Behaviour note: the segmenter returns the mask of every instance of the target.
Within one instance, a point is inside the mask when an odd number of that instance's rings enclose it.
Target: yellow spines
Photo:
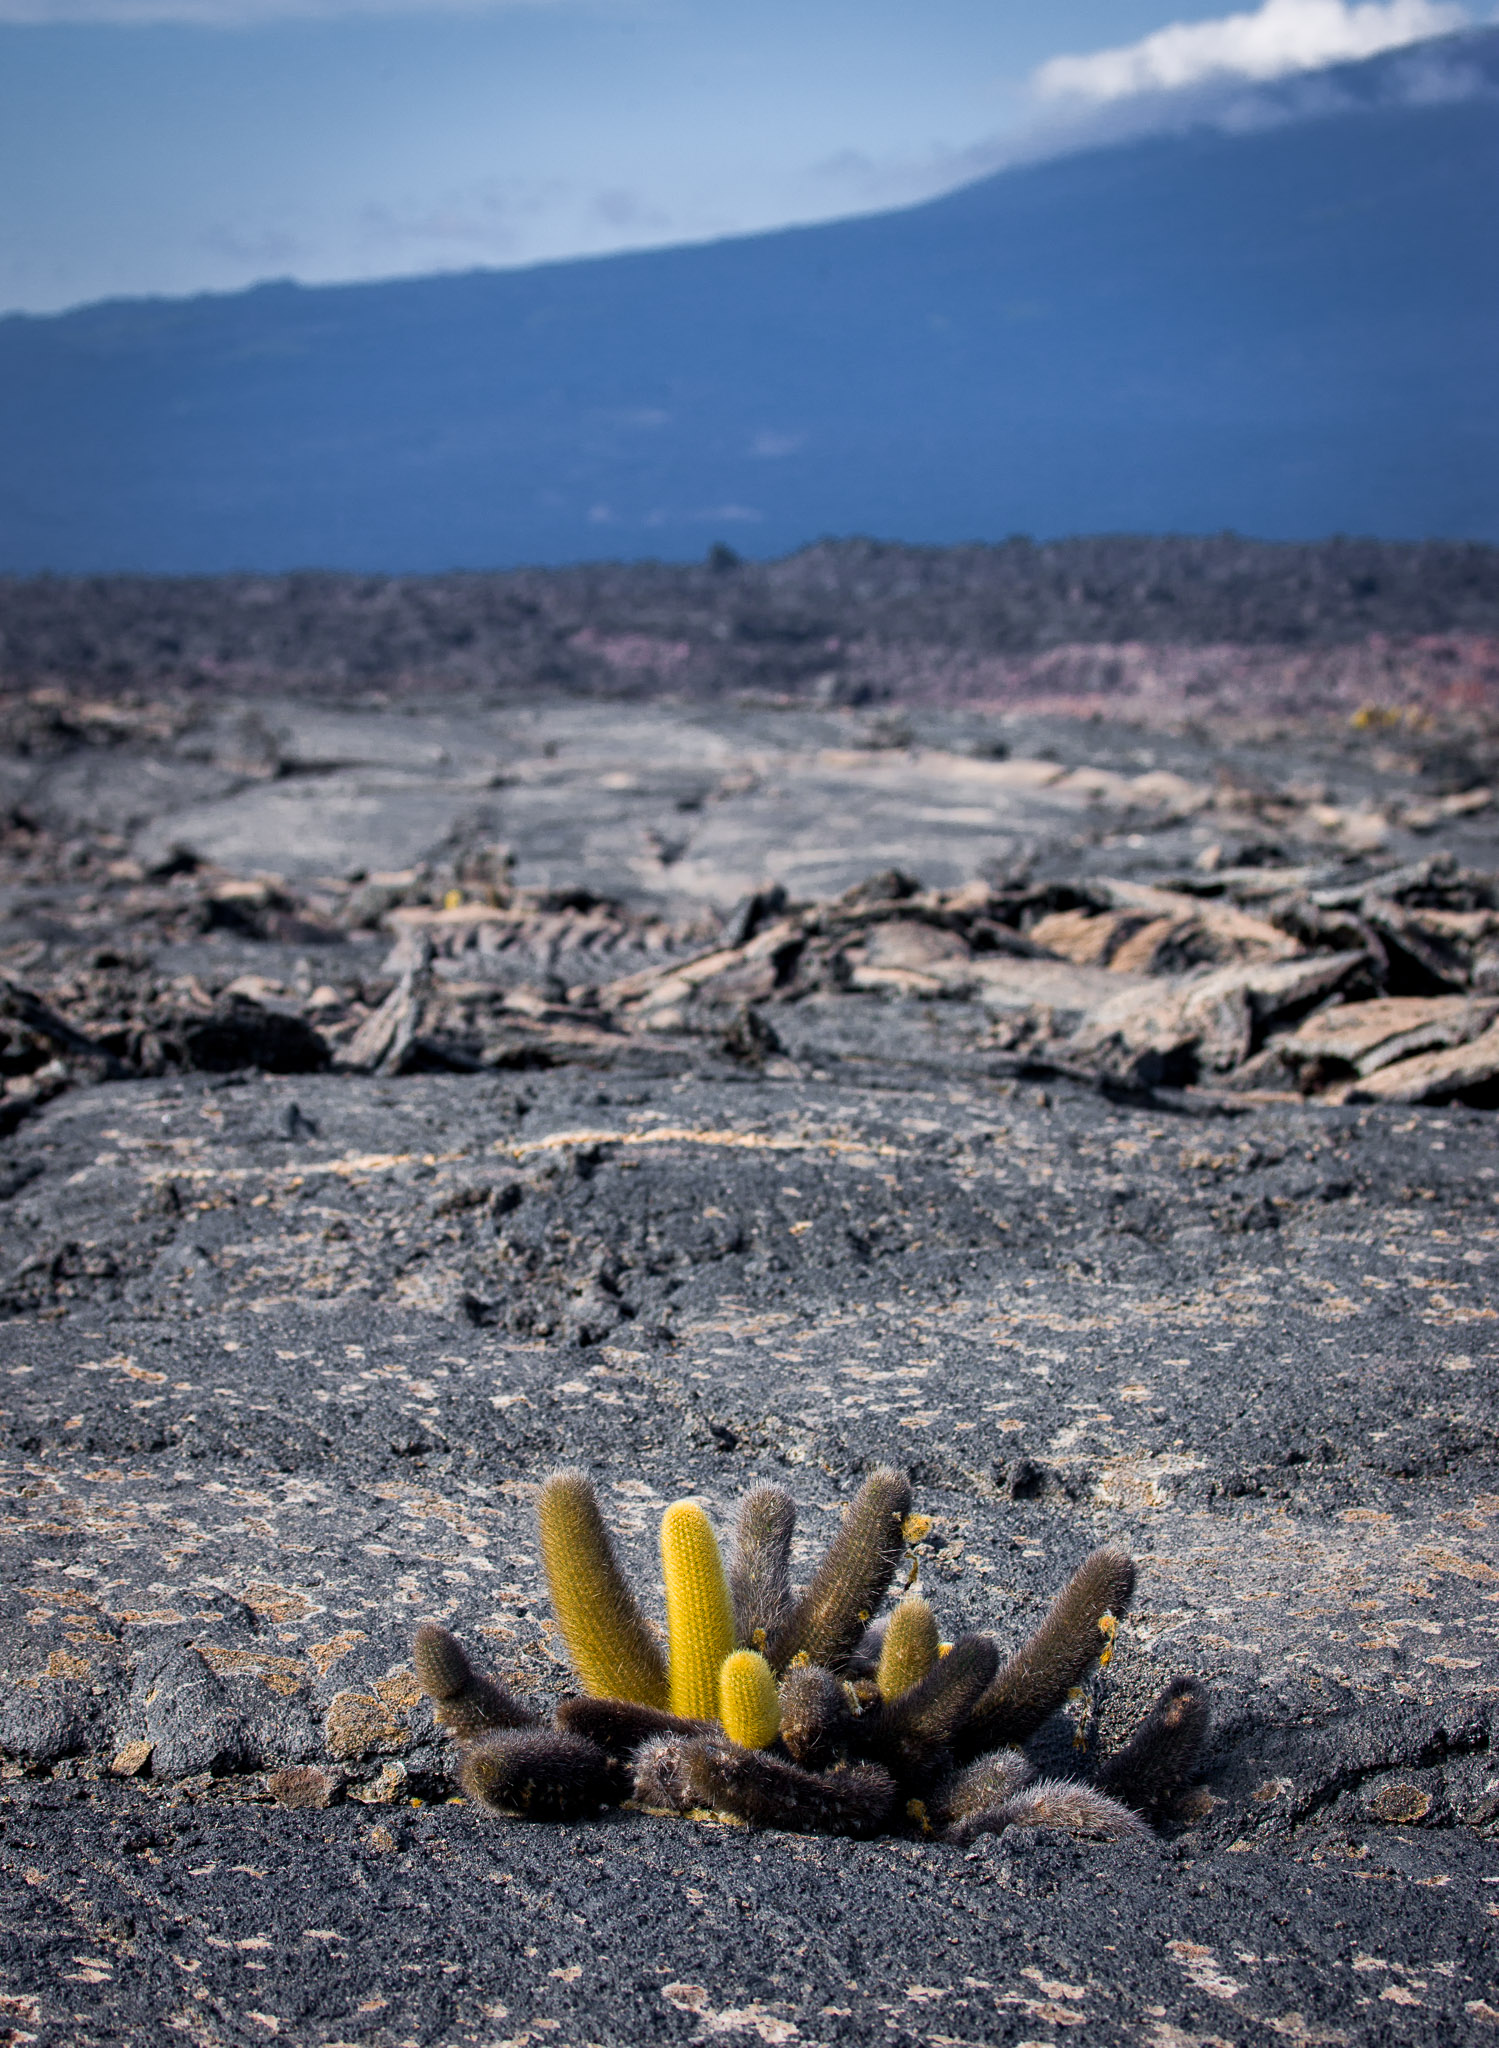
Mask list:
[[[668,1507],[661,1522],[660,1541],[665,1588],[669,1658],[669,1704],[671,1712],[687,1718],[716,1719],[719,1713],[718,1678],[725,1660],[735,1648],[735,1619],[729,1589],[716,1538],[705,1512],[692,1501],[677,1501]]]
[[[779,1698],[775,1677],[766,1659],[754,1650],[736,1650],[724,1661],[719,1676],[720,1719],[728,1738],[746,1749],[766,1749],[776,1738],[779,1727]]]
[[[560,1472],[547,1479],[538,1500],[538,1528],[542,1558],[556,1615],[575,1671],[586,1692],[665,1709],[668,1697],[667,1662],[620,1568],[590,1480],[581,1471]]]
[[[886,1628],[877,1671],[878,1688],[883,1700],[894,1700],[922,1681],[938,1661],[939,1643],[935,1618],[928,1602],[921,1595],[908,1594],[896,1607]]]

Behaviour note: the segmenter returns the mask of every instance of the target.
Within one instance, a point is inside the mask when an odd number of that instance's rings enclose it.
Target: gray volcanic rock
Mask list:
[[[1008,1042],[1017,1013],[940,986],[981,966],[1176,991],[1178,969],[1114,970],[1161,881],[1250,873],[1248,811],[1181,807],[1156,832],[1118,788],[1152,770],[1074,728],[1068,842],[996,890],[1067,886],[1048,950],[1022,929],[973,952],[971,916],[886,876],[813,912],[807,955],[846,961],[801,991],[713,1011],[706,977],[647,1029],[630,1016],[709,947],[736,958],[787,913],[768,890],[724,920],[660,895],[633,908],[541,894],[503,909],[461,847],[383,897],[186,867],[154,878],[80,824],[15,826],[4,972],[39,993],[0,1016],[17,1113],[0,1162],[0,1898],[0,2012],[17,2039],[355,2042],[995,2042],[1486,2041],[1499,2023],[1493,1954],[1499,1484],[1495,1432],[1499,1172],[1489,1109],[1358,1099],[1370,1084],[1476,1019],[1484,995],[1364,997],[1289,1025],[1312,1088],[1130,1085]],[[409,1662],[415,1622],[439,1617],[539,1709],[569,1688],[531,1520],[537,1483],[560,1463],[588,1466],[654,1613],[660,1509],[690,1493],[723,1529],[749,1486],[774,1477],[798,1497],[798,1574],[867,1469],[904,1466],[932,1523],[915,1558],[946,1635],[983,1628],[1013,1648],[1088,1549],[1119,1543],[1140,1561],[1139,1593],[1108,1665],[1031,1745],[1043,1768],[1107,1752],[1174,1674],[1206,1678],[1216,1714],[1204,1771],[1148,1846],[1095,1847],[1031,1828],[954,1847],[908,1833],[862,1844],[622,1811],[567,1828],[499,1819],[464,1801]],[[1338,958],[1342,928],[1405,896],[1407,946],[1425,918],[1476,978],[1488,910],[1432,908],[1433,891],[1483,887],[1494,821],[1481,806],[1410,833],[1411,782],[1353,755],[1346,782],[1260,818],[1322,936],[1289,939],[1291,963]],[[235,999],[309,1018],[336,1055],[422,978],[451,1002],[456,962],[494,1032],[465,1072],[423,1056],[401,1071],[201,1072],[173,1053],[169,1018]],[[510,935],[488,981],[451,936],[481,915]],[[1264,909],[1244,884],[1184,900],[1203,924]],[[1372,856],[1345,841],[1378,787],[1386,845]],[[1160,766],[1196,786],[1187,741]],[[85,1071],[69,1031],[109,1051]]]
[[[458,2039],[496,2002],[600,2040],[692,2033],[693,2015],[753,2011],[783,2038],[863,2038],[892,2004],[929,2030],[933,2004],[977,2027],[1074,2007],[1119,2041],[1153,2024],[1221,2033],[1224,2010],[1369,2037],[1386,1991],[1410,1996],[1449,2038],[1482,2037],[1485,1830],[1498,1809],[1492,1764],[1494,1515],[1491,1121],[1480,1111],[1261,1109],[1231,1120],[1165,1117],[1084,1093],[919,1080],[896,1068],[825,1084],[726,1075],[267,1079],[224,1094],[197,1081],[106,1085],[43,1110],[13,1141],[43,1169],[10,1204],[25,1242],[108,1244],[109,1274],[57,1283],[53,1319],[7,1327],[9,1808],[5,1853],[46,1881],[21,1890],[29,1960],[11,1976],[46,2026],[161,2025],[171,2010],[129,1958],[172,1953],[227,2017],[265,2010],[303,2038]],[[720,1525],[755,1478],[788,1475],[811,1534],[866,1467],[907,1464],[935,1521],[922,1572],[948,1629],[991,1626],[1013,1642],[1088,1546],[1122,1541],[1141,1558],[1141,1591],[1083,1733],[1106,1746],[1176,1670],[1211,1679],[1217,1715],[1208,1778],[1148,1853],[1006,1837],[973,1848],[809,1843],[625,1816],[563,1832],[447,1807],[451,1767],[406,1663],[415,1618],[442,1615],[540,1704],[565,1684],[528,1518],[536,1480],[557,1461],[588,1463],[647,1583],[654,1516],[677,1493],[705,1497]],[[95,1834],[85,1893],[103,1919],[136,1901],[87,1990],[49,1962],[54,1896]],[[352,1805],[307,1825],[270,1803],[259,1774],[305,1761],[346,1773]],[[173,1244],[195,1243],[219,1286],[189,1310]],[[265,1141],[290,1099],[321,1133],[288,1149]],[[332,1941],[335,1930],[340,1991],[301,1959]],[[480,1933],[455,1902],[489,1879]],[[107,1782],[146,1743],[148,1776]],[[388,1902],[376,1943],[356,1909]]]
[[[422,576],[0,577],[0,690],[28,693],[16,722],[27,750],[41,755],[119,735],[122,695],[190,702],[201,789],[212,795],[216,776],[423,768],[482,776],[494,763],[490,748],[459,752],[425,720],[435,691],[524,705],[540,691],[586,704],[676,701],[891,708],[893,726],[911,706],[1069,704],[1153,723],[1196,716],[1222,727],[1248,718],[1352,715],[1362,706],[1474,709],[1499,702],[1499,548],[1475,542],[1400,543],[1342,537],[1314,544],[1260,543],[1235,535],[1117,535],[925,549],[866,539],[824,541],[774,562],[743,561],[717,543],[701,563],[588,561],[564,568]],[[348,717],[325,718],[321,705],[401,706],[417,718],[364,717],[352,747]],[[97,758],[72,768],[116,808],[142,797],[111,780]]]

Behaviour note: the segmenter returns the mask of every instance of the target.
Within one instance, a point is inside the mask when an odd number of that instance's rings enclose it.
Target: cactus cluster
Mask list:
[[[761,1485],[743,1501],[727,1571],[708,1516],[691,1500],[667,1507],[660,1535],[666,1614],[665,1642],[647,1619],[621,1567],[590,1480],[580,1471],[553,1474],[538,1498],[540,1545],[553,1605],[581,1692],[562,1701],[548,1727],[498,1681],[475,1673],[458,1639],[434,1622],[419,1628],[414,1651],[415,1673],[460,1752],[459,1782],[479,1804],[513,1815],[566,1820],[626,1802],[675,1813],[718,1811],[757,1826],[862,1837],[904,1827],[959,1843],[1014,1825],[1047,1825],[1100,1841],[1141,1837],[1193,1774],[1209,1724],[1207,1692],[1195,1679],[1174,1679],[1128,1740],[1085,1780],[1040,1777],[1022,1747],[1098,1662],[1107,1662],[1134,1587],[1134,1565],[1122,1552],[1101,1548],[1084,1560],[1035,1632],[1005,1663],[993,1638],[977,1633],[944,1645],[928,1601],[909,1590],[886,1617],[875,1619],[909,1543],[928,1525],[913,1515],[905,1476],[882,1468],[864,1481],[818,1569],[799,1594],[789,1580],[795,1506],[784,1489]]]

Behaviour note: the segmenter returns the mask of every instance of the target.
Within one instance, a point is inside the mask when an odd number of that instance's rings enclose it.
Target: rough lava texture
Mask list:
[[[1080,696],[1132,711],[1201,709],[1232,717],[1356,708],[1361,701],[1490,704],[1499,688],[1499,547],[1470,541],[1404,543],[1342,537],[1316,543],[1257,542],[1232,533],[1190,536],[1108,535],[935,549],[865,539],[825,540],[776,561],[745,561],[719,541],[701,563],[595,561],[562,568],[404,576],[333,573],[185,577],[124,575],[0,577],[0,689],[57,688],[114,699],[127,692],[184,693],[211,702],[223,693],[426,696],[439,687],[506,699],[538,689],[648,700],[661,692],[718,699],[749,691],[849,704]]]
[[[857,723],[807,712],[607,711],[538,705],[497,735],[493,822],[454,842],[428,740],[462,759],[475,727],[333,711],[300,711],[308,780],[330,799],[358,777],[335,757],[393,747],[347,814],[412,847],[403,880],[284,870],[276,805],[302,783],[187,759],[175,727],[12,754],[1,963],[8,1133],[0,1144],[0,1913],[0,2038],[34,2042],[747,2043],[1417,2043],[1497,2039],[1494,1704],[1499,1642],[1495,1388],[1499,1163],[1482,1080],[1393,1099],[1370,1083],[1482,1037],[1392,1044],[1354,1002],[1483,1000],[1495,818],[1451,759],[1484,760],[1485,736],[1402,727],[1209,740],[1052,719],[915,725],[900,744],[856,748]],[[559,1829],[459,1804],[450,1748],[409,1663],[414,1622],[440,1617],[543,1718],[570,1686],[533,1539],[536,1487],[559,1464],[592,1472],[636,1584],[655,1584],[654,1531],[666,1501],[690,1494],[723,1530],[754,1483],[788,1482],[801,1505],[791,1563],[799,1583],[867,1470],[903,1467],[933,1520],[917,1556],[946,1634],[994,1630],[1008,1655],[1083,1555],[1109,1544],[1139,1560],[1138,1591],[1108,1663],[1030,1745],[1043,1777],[1114,1745],[1179,1673],[1211,1685],[1214,1719],[1203,1780],[1165,1802],[1158,1841],[1081,1844],[1042,1824],[952,1843],[805,1838],[622,1811]],[[931,962],[1078,965],[1060,942],[1103,916],[1099,877],[1261,917],[1263,901],[1178,886],[1260,868],[1337,928],[1273,924],[1296,962],[1355,952],[1366,978],[1267,1017],[1240,1065],[1315,1025],[1316,1056],[1231,1087],[1232,1067],[1151,1074],[1059,1041],[1080,1031],[943,990]],[[620,981],[742,946],[802,904],[822,918],[817,985],[633,1022]],[[1028,907],[985,952],[950,904],[904,922],[962,940],[881,984],[870,949],[892,886],[831,899],[894,865],[935,891],[1073,888],[1082,901]],[[982,741],[1060,771],[1043,790],[959,801],[955,767]],[[443,897],[510,916],[523,890],[506,945],[444,974]],[[742,901],[775,845],[811,850],[784,903]],[[1436,916],[1459,987],[1409,989]],[[1143,964],[1137,986],[1180,993],[1222,962]],[[1121,786],[1159,773],[1208,795],[1149,809]],[[440,1004],[476,983],[469,1063]],[[642,839],[676,818],[691,888]]]

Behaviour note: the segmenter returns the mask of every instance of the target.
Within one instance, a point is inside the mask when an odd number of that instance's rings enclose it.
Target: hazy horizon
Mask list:
[[[510,267],[708,240],[856,215],[931,198],[1006,165],[1180,122],[1187,113],[1249,123],[1256,86],[1487,22],[1488,9],[1430,0],[1279,0],[1227,15],[1207,0],[1067,0],[1047,12],[938,0],[922,10],[827,0],[813,14],[773,0],[752,27],[701,0],[375,0],[0,0],[0,177],[23,200],[0,233],[0,313],[51,313],[105,299],[231,291],[279,279],[314,285]]]

